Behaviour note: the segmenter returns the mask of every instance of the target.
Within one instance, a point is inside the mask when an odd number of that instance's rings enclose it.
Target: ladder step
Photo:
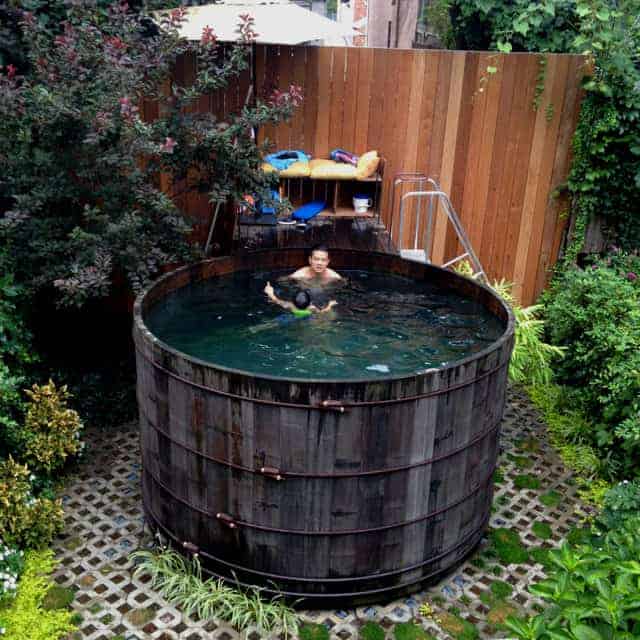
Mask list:
[[[426,252],[421,249],[404,249],[400,251],[401,257],[405,259],[423,263],[427,262]]]

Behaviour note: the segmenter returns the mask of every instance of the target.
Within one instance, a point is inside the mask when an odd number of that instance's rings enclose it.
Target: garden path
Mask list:
[[[324,624],[330,629],[330,640],[358,640],[360,626],[369,620],[380,623],[390,640],[398,623],[413,621],[436,638],[490,638],[502,636],[495,625],[511,611],[534,611],[538,602],[526,592],[527,585],[544,577],[540,548],[555,545],[580,521],[581,507],[572,478],[546,440],[544,425],[524,394],[510,390],[503,423],[501,454],[491,524],[494,534],[486,537],[476,552],[462,566],[435,585],[416,594],[389,603],[353,609],[301,612],[305,622]],[[140,484],[140,463],[137,424],[129,424],[107,432],[94,432],[87,435],[90,453],[66,488],[63,498],[66,521],[65,533],[55,541],[55,551],[60,563],[54,578],[59,585],[77,590],[72,605],[82,618],[73,640],[263,640],[255,631],[239,633],[223,623],[192,621],[147,587],[144,580],[132,579],[129,553],[152,542],[148,528],[143,526]],[[508,527],[520,535],[515,550],[508,536],[499,536],[494,530]],[[428,601],[435,614],[427,618],[419,606]]]

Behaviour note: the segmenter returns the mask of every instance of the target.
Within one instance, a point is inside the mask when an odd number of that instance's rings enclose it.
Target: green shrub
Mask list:
[[[76,628],[72,621],[73,613],[67,610],[59,609],[50,611],[43,609],[42,604],[44,599],[52,584],[48,577],[55,567],[52,550],[36,551],[31,551],[26,554],[24,572],[20,580],[16,597],[8,606],[0,609],[0,627],[4,628],[3,640],[58,640],[74,632]]]
[[[195,555],[192,562],[173,551],[166,549],[158,553],[147,551],[138,551],[132,554],[131,558],[137,565],[133,576],[149,575],[151,579],[149,583],[150,588],[155,589],[170,602],[182,608],[187,615],[196,615],[203,620],[218,618],[241,630],[253,625],[262,633],[269,633],[277,629],[287,636],[297,632],[298,620],[295,612],[278,597],[263,601],[261,590],[256,587],[246,591],[242,591],[229,587],[221,580],[208,579],[203,581],[200,563]]]
[[[640,634],[640,604],[638,600],[638,581],[640,573],[640,516],[626,520],[616,529],[595,537],[592,542],[573,546],[565,542],[560,548],[549,551],[549,556],[552,566],[547,579],[529,587],[530,592],[548,602],[550,606],[549,615],[545,612],[534,617],[522,619],[511,617],[506,620],[506,625],[515,636],[523,640],[554,638],[580,639],[633,638]]]
[[[611,477],[629,476],[640,472],[640,288],[613,268],[594,264],[592,270],[573,269],[564,274],[556,287],[546,310],[547,327],[552,342],[567,349],[565,356],[556,366],[557,381],[570,388],[594,423],[594,427],[578,435],[597,451],[598,458],[604,461],[603,470]]]
[[[26,368],[35,360],[30,347],[31,337],[24,324],[19,308],[24,293],[21,287],[16,286],[10,272],[0,276],[0,459],[16,451],[24,408],[21,390],[26,381]],[[10,268],[3,252],[0,249],[0,272]]]
[[[597,520],[601,526],[607,529],[615,529],[624,521],[640,513],[640,478],[630,482],[625,480],[610,488],[604,496],[602,512],[598,515]]]
[[[555,384],[528,387],[527,392],[533,403],[542,412],[551,443],[559,453],[565,465],[577,473],[579,477],[590,478],[600,473],[603,464],[595,447],[588,442],[595,427],[586,418],[580,406],[579,400],[568,388]]]
[[[544,342],[544,321],[538,317],[542,310],[542,306],[538,305],[525,308],[520,307],[515,301],[511,293],[512,285],[503,281],[493,283],[493,289],[512,307],[516,321],[514,346],[509,367],[509,377],[514,382],[527,385],[536,384],[547,384],[551,381],[552,375],[551,363],[555,359],[562,357],[563,349]]]
[[[385,632],[381,625],[371,621],[369,621],[362,626],[359,631],[359,636],[360,640],[385,640]]]
[[[30,481],[32,477],[27,466],[18,464],[10,456],[8,460],[0,461],[0,536],[6,543],[25,548],[32,548],[42,547],[50,543],[54,536],[63,529],[63,513],[60,501],[33,496]]]
[[[80,432],[83,426],[77,412],[66,406],[70,396],[65,385],[57,389],[53,381],[45,385],[33,385],[32,389],[25,392],[29,398],[26,411],[24,429],[22,435],[24,451],[23,457],[32,470],[49,474],[63,466],[68,457],[75,455],[81,450]]]
[[[29,44],[27,74],[2,73],[0,109],[0,156],[3,160],[0,193],[7,209],[6,224],[0,229],[16,265],[16,278],[33,289],[50,293],[53,286],[64,304],[81,306],[91,298],[108,296],[114,283],[123,278],[136,290],[155,277],[166,263],[193,259],[196,252],[188,245],[189,224],[174,201],[177,188],[181,193],[208,194],[213,201],[240,201],[245,193],[267,194],[274,179],[261,171],[262,151],[252,135],[255,127],[277,123],[290,116],[302,98],[297,87],[287,87],[235,110],[221,121],[193,108],[202,97],[236,84],[238,76],[248,69],[254,33],[252,16],[238,17],[238,44],[222,49],[208,26],[196,42],[179,37],[185,9],[175,9],[159,18],[160,26],[150,38],[150,17],[129,10],[126,3],[112,2],[105,11],[96,11],[93,2],[60,3],[64,33],[56,34],[29,13],[21,22],[22,36]],[[175,82],[165,91],[172,69],[182,55],[192,56],[195,66],[193,82]],[[157,105],[156,118],[149,122],[142,119],[145,99]],[[160,172],[175,179],[172,195],[161,189]]]

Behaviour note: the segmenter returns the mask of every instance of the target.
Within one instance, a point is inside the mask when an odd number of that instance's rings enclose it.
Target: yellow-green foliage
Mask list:
[[[594,428],[583,414],[577,410],[565,406],[564,398],[566,393],[561,386],[554,384],[534,385],[527,388],[528,394],[536,407],[543,415],[548,431],[551,443],[559,453],[565,465],[578,475],[579,494],[582,500],[598,507],[602,506],[605,493],[610,487],[609,483],[597,477],[601,470],[602,462],[598,452],[588,443],[584,441],[584,435]]]
[[[65,385],[57,389],[53,381],[45,385],[33,385],[32,390],[26,392],[29,398],[25,421],[25,450],[24,459],[32,469],[49,473],[62,466],[67,458],[77,453],[81,448],[80,433],[82,423],[77,412],[67,407],[70,395]]]
[[[58,640],[76,630],[76,626],[72,622],[73,613],[67,610],[58,610],[48,611],[42,608],[43,600],[52,583],[48,577],[52,572],[56,564],[53,558],[53,553],[49,550],[28,552],[26,556],[25,569],[19,583],[17,595],[10,605],[0,609],[0,627],[4,628],[3,640]]]
[[[30,478],[28,466],[19,464],[10,457],[0,463],[0,536],[6,543],[25,548],[46,546],[56,534],[63,529],[63,513],[61,501],[34,497],[31,491]]]
[[[268,600],[262,598],[261,588],[253,587],[244,591],[230,587],[221,580],[210,578],[203,580],[201,565],[196,555],[189,561],[171,549],[164,549],[157,553],[144,550],[134,552],[130,557],[137,565],[133,576],[138,577],[148,574],[151,578],[148,586],[158,592],[170,602],[182,609],[187,616],[196,616],[203,620],[217,618],[228,622],[234,627],[242,631],[251,626],[255,627],[259,633],[269,634],[277,629],[284,638],[298,637],[298,618],[294,610],[282,600],[282,596],[276,596]],[[307,626],[307,633],[314,635],[321,631],[322,625]]]
[[[453,270],[460,275],[470,278],[473,276],[473,269],[469,261],[465,259],[457,263],[453,266]]]
[[[550,364],[555,357],[562,357],[564,349],[559,347],[548,344],[543,341],[544,327],[544,322],[537,317],[543,306],[538,305],[522,308],[516,303],[511,291],[512,285],[503,280],[493,284],[492,289],[512,307],[516,321],[515,336],[515,342],[509,369],[509,376],[512,381],[523,384],[549,384],[552,377],[552,372]]]

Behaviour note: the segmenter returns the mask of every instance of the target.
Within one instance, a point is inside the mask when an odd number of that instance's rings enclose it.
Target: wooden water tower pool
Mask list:
[[[438,267],[407,261],[391,254],[332,250],[332,267],[360,269],[428,281],[477,301],[505,325],[501,336],[482,351],[448,365],[409,376],[359,380],[291,380],[224,368],[177,352],[152,334],[144,323],[149,310],[173,292],[194,283],[239,271],[294,269],[305,263],[305,251],[295,249],[258,252],[206,261],[166,274],[137,299],[134,315],[142,453],[144,507],[148,520],[181,550],[197,551],[206,571],[246,584],[258,584],[293,597],[304,597],[305,606],[323,605],[332,600],[352,603],[379,600],[410,591],[460,563],[481,539],[490,515],[500,427],[505,398],[508,365],[514,338],[514,319],[509,309],[490,289]]]

